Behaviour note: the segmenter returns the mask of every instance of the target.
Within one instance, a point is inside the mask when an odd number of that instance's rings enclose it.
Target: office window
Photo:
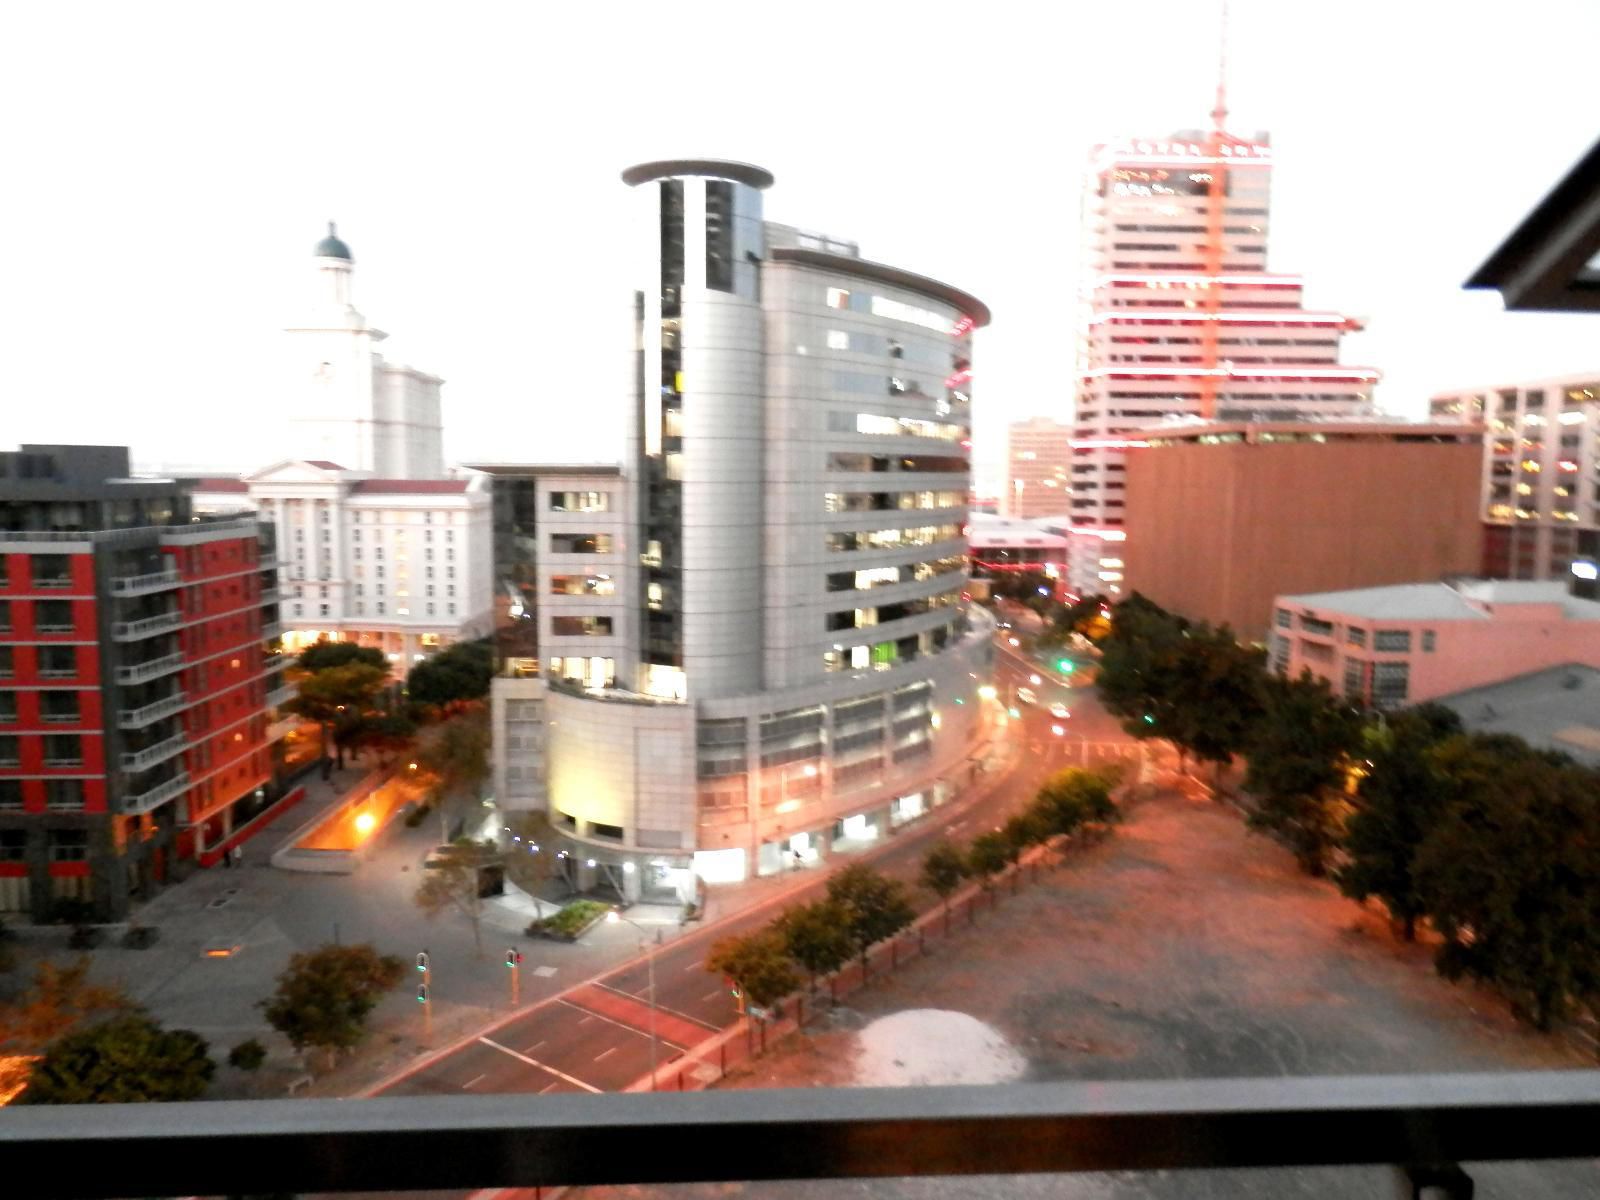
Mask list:
[[[0,599],[0,632],[10,632],[12,628],[11,604],[9,600]],[[6,583],[4,577],[0,576],[0,587]],[[0,556],[0,562],[3,562],[3,556]]]
[[[1408,700],[1409,680],[1409,663],[1402,662],[1377,662],[1373,664],[1372,700],[1374,704],[1380,707],[1403,705]]]
[[[38,589],[59,589],[69,587],[71,583],[70,572],[70,559],[67,555],[44,554],[31,555],[31,575],[33,586]]]
[[[57,829],[48,831],[50,859],[57,862],[76,861],[85,861],[87,857],[89,835],[87,830],[73,830]]]
[[[1378,651],[1397,652],[1409,652],[1411,648],[1411,639],[1409,631],[1385,631],[1381,630],[1376,632],[1374,639],[1374,649]]]
[[[455,585],[451,584],[447,586],[447,595],[453,597],[456,593]]]
[[[1365,647],[1366,643],[1366,630],[1352,626],[1347,628],[1347,632],[1346,636],[1348,644],[1360,647]]]
[[[17,779],[0,779],[0,810],[20,810],[24,804],[22,781]],[[17,837],[23,831],[2,831],[0,835],[0,839]],[[6,845],[6,842],[0,842],[0,845]],[[20,853],[16,857],[21,858]]]
[[[21,761],[20,750],[20,738],[13,734],[0,734],[0,766],[19,766]]]
[[[74,676],[77,671],[77,647],[70,645],[42,645],[37,648],[40,677],[64,678]]]
[[[76,724],[80,719],[80,707],[77,693],[65,690],[47,690],[40,693],[40,710],[41,718],[45,723],[58,724]]]
[[[376,611],[378,615],[385,615],[385,602],[380,600],[376,605]]]
[[[0,678],[8,678],[14,674],[14,660],[13,647],[9,645],[0,645]]]
[[[47,734],[44,739],[44,761],[46,765],[67,766],[81,765],[82,761],[81,737],[76,734]]]
[[[34,615],[35,631],[42,633],[72,632],[74,626],[71,602],[64,600],[41,600],[34,602]]]
[[[45,788],[47,808],[54,810],[81,810],[84,804],[84,796],[83,781],[78,779],[52,779],[46,781]]]
[[[455,579],[455,570],[454,566],[447,567],[447,578],[451,579]]]
[[[324,617],[328,617],[330,614],[330,605],[323,603],[319,605],[319,616]]]
[[[429,602],[426,607],[427,615],[435,615],[435,605],[433,602]]]
[[[15,829],[0,831],[0,861],[17,862],[25,860],[28,835],[26,830]],[[4,793],[0,793],[0,808],[14,807],[6,803]],[[20,806],[20,794],[16,806]]]
[[[1435,632],[1431,630],[1422,632],[1421,641],[1421,645],[1423,652],[1432,653],[1435,649]]]
[[[453,603],[448,605],[449,615],[455,615],[457,606]]]

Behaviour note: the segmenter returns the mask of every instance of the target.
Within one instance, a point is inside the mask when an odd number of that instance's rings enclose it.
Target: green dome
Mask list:
[[[330,221],[328,225],[328,235],[317,244],[314,250],[314,256],[319,257],[337,258],[353,262],[353,256],[347,244],[337,237],[335,223]]]

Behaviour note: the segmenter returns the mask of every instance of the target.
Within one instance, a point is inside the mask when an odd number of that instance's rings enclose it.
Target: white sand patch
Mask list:
[[[997,1030],[965,1013],[945,1010],[925,1009],[899,1012],[871,1022],[856,1035],[855,1084],[862,1086],[898,1086],[992,1084],[1020,1079],[1028,1063]]]

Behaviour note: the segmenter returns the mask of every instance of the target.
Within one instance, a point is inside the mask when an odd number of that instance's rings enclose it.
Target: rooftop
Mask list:
[[[499,476],[529,477],[578,475],[619,476],[623,470],[618,462],[577,463],[501,463],[474,463],[462,464],[463,469]]]
[[[470,487],[470,480],[418,480],[396,479],[363,479],[351,482],[350,490],[351,494],[427,494],[466,493]]]
[[[1578,664],[1564,664],[1438,698],[1437,702],[1457,711],[1467,729],[1473,732],[1515,734],[1536,747],[1561,751],[1586,764],[1600,767],[1600,669]]]
[[[1600,620],[1600,602],[1576,598],[1558,581],[1540,582],[1483,580],[1464,580],[1456,582],[1418,583],[1278,597],[1279,604],[1333,611],[1362,618],[1398,620],[1490,620],[1494,606],[1533,604],[1561,606],[1563,617],[1570,620]]]

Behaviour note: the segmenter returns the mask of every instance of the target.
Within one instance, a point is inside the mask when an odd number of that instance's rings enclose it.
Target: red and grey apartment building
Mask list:
[[[87,902],[98,921],[122,920],[134,903],[198,865],[212,865],[259,826],[251,822],[284,800],[274,767],[273,706],[288,697],[274,640],[278,633],[277,567],[272,529],[253,519],[193,519],[186,486],[172,480],[132,479],[125,447],[28,446],[0,454],[0,912],[49,921],[62,900]]]

